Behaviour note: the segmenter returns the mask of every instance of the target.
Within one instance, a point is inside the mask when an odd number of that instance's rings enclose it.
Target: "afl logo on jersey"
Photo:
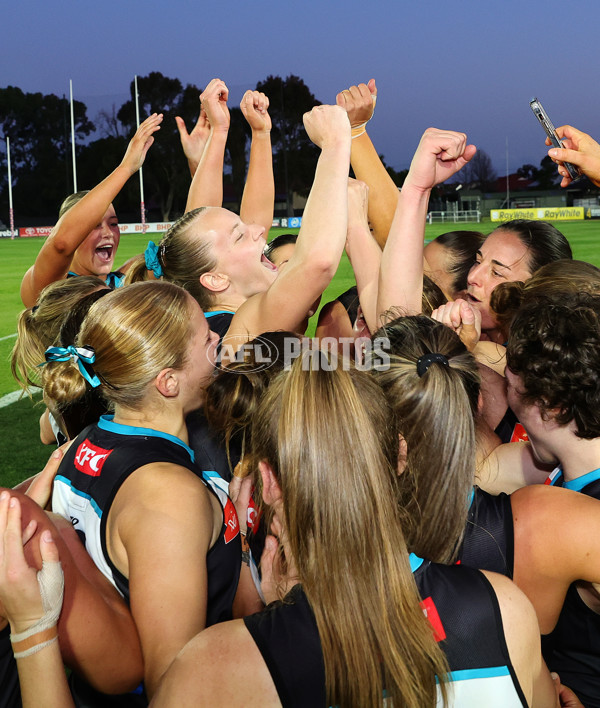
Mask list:
[[[96,477],[100,475],[104,463],[113,450],[107,450],[94,445],[87,439],[78,446],[74,461],[76,469],[90,476]]]

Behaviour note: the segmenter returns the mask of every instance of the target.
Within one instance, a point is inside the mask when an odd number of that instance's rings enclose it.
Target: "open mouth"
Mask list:
[[[481,301],[469,293],[466,293],[466,300],[472,303],[480,303]]]
[[[102,261],[107,263],[111,261],[113,257],[114,251],[114,245],[108,244],[99,247],[95,249],[95,253],[98,258]]]
[[[276,265],[269,260],[264,254],[261,254],[261,263],[267,268],[272,271],[277,272],[278,269]]]

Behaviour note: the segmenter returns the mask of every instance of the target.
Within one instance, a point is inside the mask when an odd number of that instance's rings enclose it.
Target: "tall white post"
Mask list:
[[[77,187],[76,160],[75,141],[75,131],[74,114],[73,93],[72,80],[70,80],[70,106],[71,128],[72,155],[73,169],[73,177],[74,193],[78,192]]]
[[[9,221],[11,233],[11,239],[15,239],[14,218],[12,192],[11,162],[10,151],[10,141],[9,137],[6,138],[7,154],[8,178],[9,208]]]
[[[509,180],[509,166],[508,143],[508,137],[506,137],[506,208],[509,209],[510,207],[510,201]]]
[[[142,233],[145,233],[146,229],[144,195],[143,172],[142,166],[139,170],[140,186],[140,207],[141,215]],[[139,128],[140,123],[139,114],[139,98],[137,82],[137,74],[134,77],[135,98],[136,118],[136,129]]]

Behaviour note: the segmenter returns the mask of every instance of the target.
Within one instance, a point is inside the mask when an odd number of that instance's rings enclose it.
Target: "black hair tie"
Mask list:
[[[436,363],[440,363],[447,367],[449,366],[448,359],[443,354],[430,352],[420,357],[417,361],[417,373],[419,377],[422,377],[427,371],[431,364]]]

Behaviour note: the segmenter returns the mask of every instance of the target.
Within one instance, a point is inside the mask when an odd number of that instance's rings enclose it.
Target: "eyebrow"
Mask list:
[[[511,270],[511,267],[508,265],[506,265],[495,259],[492,259],[491,263],[495,265],[506,269]],[[476,254],[477,255],[483,258],[483,254],[479,249]]]
[[[230,231],[231,236],[235,231],[236,229],[241,228],[241,223],[237,222],[239,223],[234,224],[234,225]]]

